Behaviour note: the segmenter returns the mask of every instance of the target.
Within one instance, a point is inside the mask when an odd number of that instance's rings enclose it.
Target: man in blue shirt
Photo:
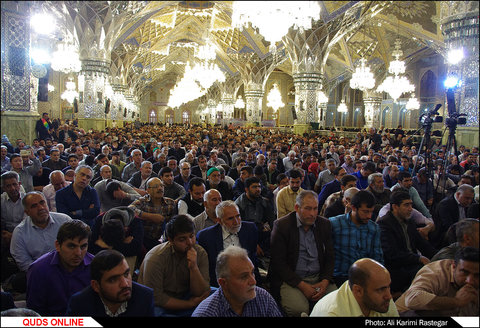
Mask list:
[[[336,167],[333,172],[335,179],[332,181],[323,186],[318,196],[318,205],[320,209],[322,208],[327,198],[332,194],[336,192],[341,191],[341,185],[340,181],[341,179],[346,173],[345,169],[342,167]]]
[[[95,189],[88,185],[93,177],[93,169],[86,165],[79,165],[76,169],[73,183],[66,187],[57,191],[55,198],[58,212],[66,214],[75,219],[80,219],[92,227],[95,219],[100,212],[100,204],[98,195]]]
[[[265,290],[257,286],[254,273],[254,266],[249,258],[246,250],[240,247],[231,245],[219,254],[216,265],[216,272],[218,283],[220,287],[211,295],[200,303],[191,316],[193,317],[282,317],[281,312],[272,296]]]
[[[45,254],[34,262],[29,268],[27,274],[27,308],[34,310],[43,316],[60,316],[65,315],[69,298],[75,293],[82,290],[90,284],[90,270],[89,266],[93,258],[93,254],[87,253],[88,245],[88,239],[91,232],[89,226],[79,220],[72,220],[63,224],[58,231],[57,238],[55,242],[55,250]]]
[[[361,190],[366,189],[368,186],[368,176],[376,171],[376,167],[374,163],[370,161],[368,161],[363,164],[361,169],[360,170],[360,171],[354,173],[353,175],[357,177],[357,188]]]
[[[372,193],[366,190],[361,190],[352,197],[351,204],[351,212],[333,217],[329,218],[332,225],[332,234],[335,252],[335,261],[333,277],[337,286],[341,286],[348,278],[348,271],[351,265],[357,260],[365,257],[373,259],[383,264],[383,254],[380,237],[380,227],[371,219],[374,209],[375,203],[375,199]]]

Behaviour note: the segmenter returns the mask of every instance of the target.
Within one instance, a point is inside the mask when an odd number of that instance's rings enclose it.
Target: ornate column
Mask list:
[[[245,86],[244,94],[245,94],[246,111],[247,125],[256,125],[260,126],[262,117],[262,102],[264,94],[263,88],[262,84],[251,82]]]
[[[82,69],[79,75],[79,83],[78,87],[80,92],[83,92],[83,102],[79,102],[78,115],[79,126],[85,129],[90,129],[101,130],[105,128],[105,84],[108,78],[110,63],[104,60],[96,59],[82,59]]]
[[[364,113],[365,123],[364,127],[367,128],[373,127],[380,128],[381,104],[382,100],[381,96],[364,92],[364,103],[365,111]]]
[[[223,93],[221,98],[221,102],[223,110],[223,117],[225,121],[225,122],[229,123],[233,118],[234,108],[235,99],[233,94]]]
[[[447,2],[441,2],[441,17],[440,21],[446,47],[447,51],[454,49],[463,49],[463,59],[456,64],[446,62],[447,66],[447,76],[454,75],[462,81],[462,85],[455,90],[455,100],[457,112],[467,114],[467,123],[463,126],[458,126],[456,137],[458,144],[464,144],[470,146],[477,145],[479,136],[478,125],[479,127],[479,113],[478,109],[479,95],[479,28],[479,3],[476,1],[449,1]],[[446,109],[444,115],[448,117]]]
[[[295,109],[297,118],[294,122],[294,132],[298,134],[303,134],[311,129],[310,122],[319,122],[317,110],[318,105],[317,100],[318,92],[321,88],[322,82],[321,74],[317,72],[304,72],[298,72],[293,74],[293,80],[295,88]]]
[[[2,2],[1,7],[1,103],[1,133],[7,135],[10,141],[15,145],[15,139],[20,138],[30,144],[35,137],[35,125],[39,115],[37,111],[36,86],[38,87],[38,81],[36,77],[31,76],[31,72],[29,52],[30,48],[30,35],[29,6],[27,2]]]

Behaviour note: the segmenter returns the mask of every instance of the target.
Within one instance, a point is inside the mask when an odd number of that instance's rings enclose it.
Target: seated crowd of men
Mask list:
[[[430,168],[401,128],[364,131],[351,139],[335,136],[321,137],[312,133],[301,136],[264,128],[213,127],[208,130],[195,126],[164,126],[147,124],[139,127],[108,128],[102,132],[72,129],[61,138],[35,139],[30,147],[19,139],[14,147],[3,135],[1,149],[2,311],[16,310],[11,295],[25,295],[25,307],[43,316],[350,316],[420,316],[425,315],[478,316],[479,266],[479,199],[478,146],[468,150],[461,146],[458,154],[451,154],[438,142],[432,142]]]

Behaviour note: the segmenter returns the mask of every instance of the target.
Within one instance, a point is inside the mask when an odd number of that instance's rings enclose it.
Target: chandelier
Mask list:
[[[209,39],[207,39],[205,45],[200,46],[196,48],[195,49],[195,55],[193,55],[201,60],[207,61],[211,61],[216,59],[216,51],[215,46],[210,43]]]
[[[323,91],[320,90],[317,95],[317,99],[318,103],[323,104],[328,103],[328,98]]]
[[[281,93],[280,92],[278,88],[278,85],[275,83],[272,88],[267,97],[267,106],[273,108],[275,112],[280,108],[284,106],[285,105],[282,101]]]
[[[198,82],[202,88],[207,89],[217,81],[221,82],[225,82],[225,76],[216,63],[212,62],[209,63],[205,61],[195,65],[190,74],[191,74],[190,78]]]
[[[318,20],[320,17],[320,7],[317,1],[234,1],[232,11],[232,26],[239,28],[246,26],[250,23],[259,29],[260,34],[273,46],[287,34],[289,28],[293,26],[293,28],[310,29],[312,25],[312,20]]]
[[[76,89],[76,87],[75,83],[71,77],[70,76],[69,81],[66,82],[66,89],[61,95],[61,99],[65,100],[69,103],[71,104],[73,103],[75,98],[79,96],[78,92],[74,89]]]
[[[420,108],[420,104],[417,99],[414,95],[413,93],[412,96],[411,96],[406,104],[406,109],[411,110],[418,110]]]
[[[237,99],[234,105],[234,108],[244,108],[245,106],[245,104],[241,95],[238,95]]]
[[[360,58],[360,65],[356,67],[355,71],[352,75],[350,82],[350,87],[353,89],[358,89],[362,91],[367,91],[365,90],[372,89],[375,85],[375,79],[373,74],[370,69],[367,65],[367,60],[364,58]]]
[[[391,53],[396,59],[390,63],[388,71],[392,75],[387,77],[377,89],[377,92],[385,92],[389,94],[396,103],[398,99],[403,93],[413,92],[415,88],[413,84],[411,84],[407,77],[403,75],[405,71],[405,63],[399,59],[403,54],[401,47],[401,42],[398,37],[395,42],[395,50]]]
[[[53,70],[61,72],[68,74],[78,72],[81,70],[81,63],[78,52],[72,41],[70,41],[66,37],[66,41],[58,44],[58,49],[52,54],[51,67]]]
[[[345,113],[348,112],[348,109],[346,105],[345,100],[342,100],[340,104],[337,108],[337,111],[341,113]]]

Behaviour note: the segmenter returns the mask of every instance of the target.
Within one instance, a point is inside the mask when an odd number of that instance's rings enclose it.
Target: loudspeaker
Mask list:
[[[291,108],[293,119],[296,120],[297,119],[296,110],[295,112],[295,108],[293,105]]]
[[[73,105],[74,109],[74,113],[78,113],[78,103],[77,98],[74,98]]]

